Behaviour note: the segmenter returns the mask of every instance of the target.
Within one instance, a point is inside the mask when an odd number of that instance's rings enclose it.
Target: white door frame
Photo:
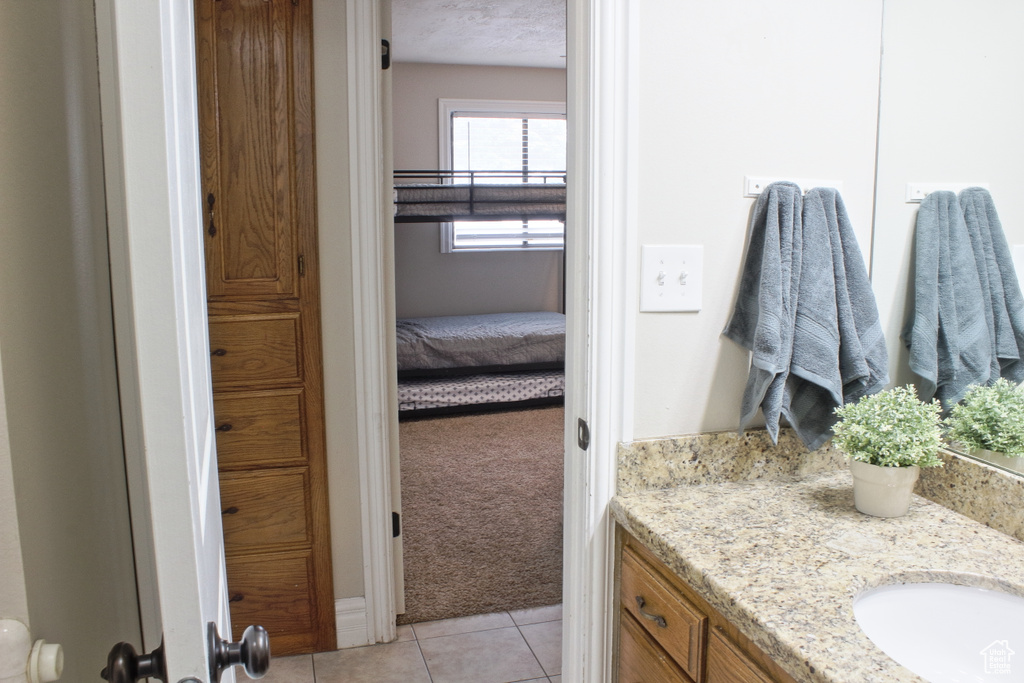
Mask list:
[[[635,286],[636,110],[635,3],[630,0],[568,0],[569,167],[567,309],[567,367],[564,556],[563,678],[568,681],[594,683],[611,680],[613,527],[607,509],[616,487],[616,444],[632,437],[633,388],[632,383]],[[389,446],[385,341],[389,322],[385,320],[382,209],[391,200],[380,193],[383,177],[378,80],[380,36],[376,0],[352,0],[348,3],[349,123],[357,375],[355,393],[359,405],[358,438],[368,639],[381,643],[394,637],[394,601],[392,591]],[[591,446],[585,453],[576,446],[576,418],[584,418],[590,426]]]

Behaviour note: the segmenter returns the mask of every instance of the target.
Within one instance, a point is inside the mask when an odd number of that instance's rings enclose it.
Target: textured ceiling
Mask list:
[[[565,0],[392,0],[392,53],[394,61],[565,68]]]

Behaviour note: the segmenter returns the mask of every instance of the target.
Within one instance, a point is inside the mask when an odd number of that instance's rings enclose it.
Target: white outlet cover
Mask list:
[[[641,250],[641,263],[640,312],[696,312],[702,309],[703,245],[642,245]]]

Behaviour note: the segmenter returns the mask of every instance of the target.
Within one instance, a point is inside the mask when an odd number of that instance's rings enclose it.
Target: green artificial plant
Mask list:
[[[859,401],[836,408],[834,413],[841,419],[834,427],[833,443],[852,459],[883,467],[930,467],[943,465],[937,454],[942,445],[941,408],[937,401],[926,403],[919,400],[913,387],[901,386],[861,398]]]
[[[961,404],[954,406],[945,422],[949,439],[960,443],[968,450],[987,450],[1011,456],[1024,455],[1024,394],[1016,385],[1000,377],[995,383],[989,386],[973,385],[967,389]]]

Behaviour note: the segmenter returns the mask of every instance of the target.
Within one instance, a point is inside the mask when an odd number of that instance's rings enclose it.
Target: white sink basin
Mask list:
[[[853,608],[858,623],[869,638],[890,657],[932,683],[958,683],[992,681],[1024,681],[1024,598],[993,590],[943,583],[915,583],[885,586],[867,591],[855,600]]]

